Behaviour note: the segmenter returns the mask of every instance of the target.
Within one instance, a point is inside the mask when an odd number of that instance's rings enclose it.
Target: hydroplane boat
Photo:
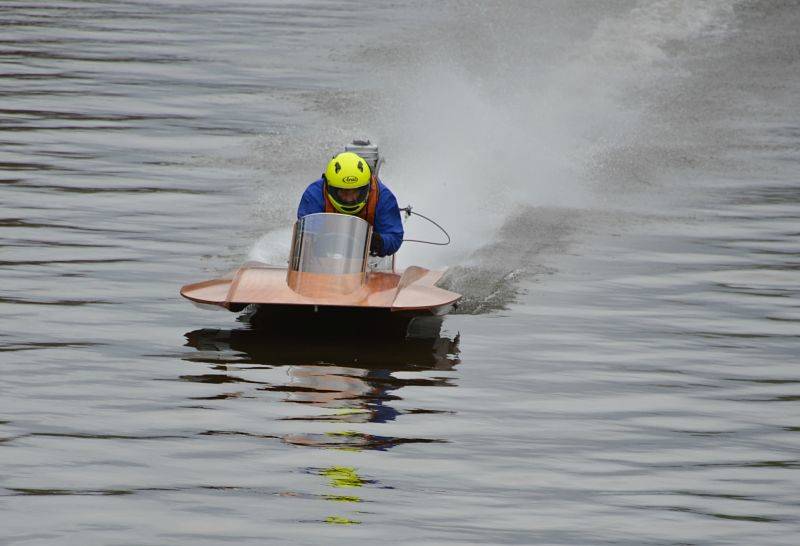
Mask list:
[[[372,228],[368,222],[356,216],[328,213],[315,213],[301,218],[294,225],[291,248],[287,268],[251,261],[222,277],[186,285],[181,288],[181,295],[197,304],[217,306],[237,313],[250,306],[257,306],[259,311],[287,312],[293,314],[319,313],[334,314],[340,312],[409,318],[428,315],[441,316],[450,311],[463,296],[436,286],[444,272],[412,265],[401,272],[395,271],[393,258],[374,263],[369,254]]]

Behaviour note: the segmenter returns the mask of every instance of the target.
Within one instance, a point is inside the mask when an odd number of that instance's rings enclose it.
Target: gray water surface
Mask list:
[[[800,535],[800,275],[798,164],[800,157],[800,7],[792,1],[687,2],[664,0],[582,2],[426,3],[242,1],[217,5],[200,2],[0,2],[0,543],[29,545],[328,544],[371,542],[423,544],[795,545]],[[367,134],[379,140],[388,158],[384,177],[403,203],[411,202],[449,227],[456,246],[445,249],[403,248],[405,262],[453,266],[447,282],[466,296],[460,311],[439,323],[420,324],[406,340],[335,334],[310,327],[293,335],[269,331],[231,313],[197,310],[178,296],[179,286],[214,276],[253,256],[280,256],[300,193],[346,140]],[[423,225],[408,223],[409,235],[425,234]]]

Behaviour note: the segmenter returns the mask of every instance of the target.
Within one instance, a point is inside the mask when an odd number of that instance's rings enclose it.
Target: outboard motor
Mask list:
[[[371,173],[377,177],[381,165],[383,160],[379,153],[379,149],[377,145],[372,143],[367,139],[361,140],[357,139],[352,141],[352,143],[345,146],[345,151],[355,153],[367,161],[370,167]]]

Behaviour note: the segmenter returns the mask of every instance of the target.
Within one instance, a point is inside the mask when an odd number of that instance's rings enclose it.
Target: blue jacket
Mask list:
[[[382,182],[378,181],[379,191],[379,197],[376,207],[373,230],[380,235],[383,242],[383,252],[380,256],[392,255],[400,248],[404,234],[399,207],[395,196]],[[323,180],[319,179],[308,186],[301,199],[297,214],[298,219],[310,214],[325,212],[325,201],[323,193]]]

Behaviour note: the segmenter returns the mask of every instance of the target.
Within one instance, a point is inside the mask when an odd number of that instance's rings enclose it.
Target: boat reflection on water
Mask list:
[[[345,317],[319,323],[319,318],[275,321],[275,316],[267,317],[242,316],[243,327],[236,329],[200,329],[185,334],[188,345],[197,351],[184,356],[185,360],[204,365],[201,374],[180,376],[182,380],[219,386],[219,392],[193,399],[216,405],[232,398],[273,399],[277,393],[280,400],[309,410],[299,412],[281,411],[284,415],[276,425],[281,431],[273,435],[254,434],[238,430],[210,431],[206,434],[239,434],[277,439],[288,445],[351,451],[373,450],[384,451],[400,444],[444,442],[444,439],[382,435],[354,430],[362,423],[390,423],[403,414],[423,415],[449,412],[437,409],[395,407],[405,386],[430,387],[454,386],[451,372],[459,362],[459,336],[443,335],[441,317],[417,318],[404,326],[407,336],[398,339],[395,320],[387,326],[375,321],[354,330]],[[364,476],[353,466],[332,465],[304,469],[323,478],[328,491],[318,496],[332,504],[336,512],[318,521],[334,525],[352,525],[361,523],[362,512],[355,508],[365,501],[359,493],[364,487],[375,487],[378,483]],[[316,432],[303,431],[303,422]]]
[[[212,365],[212,369],[221,373],[181,376],[183,380],[222,384],[224,389],[234,384],[248,389],[219,393],[206,399],[242,398],[265,392],[281,393],[284,402],[311,406],[319,410],[308,415],[284,417],[283,420],[328,422],[342,424],[383,423],[395,420],[402,413],[441,413],[441,410],[412,409],[398,410],[391,403],[402,399],[398,393],[405,386],[453,386],[451,377],[432,376],[422,372],[451,370],[459,363],[458,354],[459,335],[449,337],[441,333],[442,319],[438,317],[417,318],[408,326],[408,337],[399,340],[392,332],[383,337],[375,335],[375,323],[370,335],[352,331],[346,332],[339,326],[309,332],[308,323],[294,325],[284,322],[276,330],[245,316],[246,328],[226,330],[210,329],[195,330],[186,334],[187,344],[199,352],[183,357],[187,360]],[[333,448],[383,450],[403,443],[418,442],[437,442],[442,440],[419,438],[399,438],[362,433],[347,429],[318,434],[292,433],[280,437],[288,444]],[[258,369],[274,370],[282,372],[259,375]],[[418,376],[403,373],[398,377],[397,372],[420,372]]]

